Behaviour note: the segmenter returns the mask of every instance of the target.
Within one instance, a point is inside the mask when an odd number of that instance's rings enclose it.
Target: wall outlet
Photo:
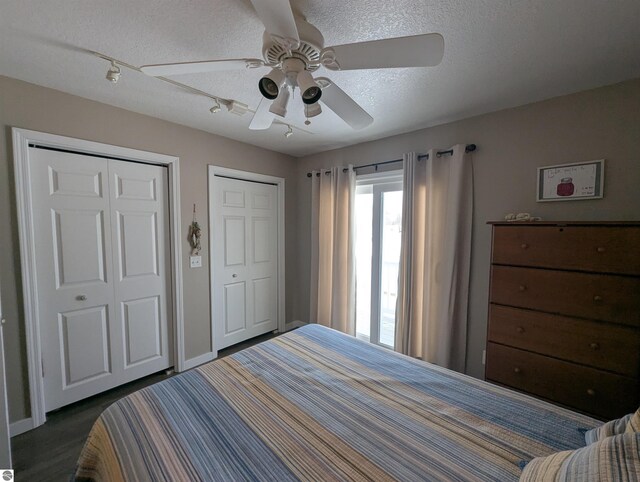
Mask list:
[[[190,268],[198,268],[202,267],[202,257],[200,256],[190,256]]]

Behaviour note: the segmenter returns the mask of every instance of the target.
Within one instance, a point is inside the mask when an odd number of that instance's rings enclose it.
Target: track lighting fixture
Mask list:
[[[292,126],[288,125],[288,129],[284,134],[285,138],[288,138],[292,136],[293,134]]]
[[[248,105],[238,101],[232,100],[226,105],[229,112],[240,116],[245,114],[246,113],[248,109]]]
[[[310,72],[306,70],[301,70],[297,76],[297,83],[300,89],[302,100],[304,104],[315,104],[322,97],[322,90],[315,82]]]
[[[285,75],[282,70],[274,68],[266,75],[259,80],[258,86],[261,93],[264,97],[270,100],[273,100],[277,98],[285,82]]]
[[[269,111],[274,114],[284,118],[286,115],[287,109],[287,105],[289,100],[290,94],[288,87],[284,86],[286,87],[282,88],[276,100],[272,104]]]
[[[214,99],[215,104],[209,109],[210,113],[213,114],[220,112],[221,108],[220,104],[218,100],[219,99]]]
[[[107,72],[106,77],[106,79],[113,83],[117,83],[120,77],[121,73],[120,67],[116,64],[116,62],[112,60],[111,65]]]

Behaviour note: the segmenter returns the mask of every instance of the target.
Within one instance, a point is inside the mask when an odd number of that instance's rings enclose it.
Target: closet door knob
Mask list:
[[[518,288],[520,292],[522,292],[526,291],[527,287],[524,285],[520,285]]]
[[[595,302],[599,302],[603,300],[602,296],[596,295],[593,298],[593,299]]]
[[[76,298],[76,300],[81,301],[85,301],[87,300],[87,296],[85,295],[78,295]]]
[[[603,247],[597,247],[596,251],[599,253],[603,253],[607,250]]]
[[[529,247],[528,244],[524,243],[522,243],[521,246],[522,249],[527,249]]]
[[[599,344],[594,342],[589,345],[592,350],[598,350],[599,348]]]
[[[521,373],[521,369],[519,367],[515,367],[513,371],[515,371],[513,372],[517,374]]]
[[[524,331],[525,331],[523,327],[518,326],[516,329],[517,332],[520,333],[524,333]]]
[[[590,388],[588,389],[586,390],[588,391],[586,391],[589,396],[594,396],[595,394],[595,390],[594,390]]]
[[[236,274],[232,274],[232,277],[235,278],[239,275]]]

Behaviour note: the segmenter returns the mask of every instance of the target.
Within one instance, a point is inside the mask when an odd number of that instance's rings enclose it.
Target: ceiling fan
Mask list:
[[[326,77],[313,78],[312,74],[322,66],[330,70],[347,70],[436,66],[441,62],[444,51],[444,41],[442,36],[436,33],[386,39],[325,47],[323,37],[319,30],[300,16],[294,15],[289,0],[250,0],[265,28],[262,53],[265,60],[251,58],[216,60],[147,65],[140,67],[143,72],[152,76],[167,76],[240,69],[269,67],[271,71],[260,79],[258,87],[263,97],[250,124],[252,130],[269,129],[276,115],[284,119],[292,90],[299,87],[304,105],[306,121],[321,113],[320,101],[355,129],[361,129],[371,124],[373,119],[368,113],[337,85]]]

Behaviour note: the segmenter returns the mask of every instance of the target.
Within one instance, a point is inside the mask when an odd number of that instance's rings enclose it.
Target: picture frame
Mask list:
[[[604,176],[604,167],[605,159],[541,167],[537,168],[537,186],[536,191],[537,195],[536,202],[542,202],[586,200],[603,198]]]

